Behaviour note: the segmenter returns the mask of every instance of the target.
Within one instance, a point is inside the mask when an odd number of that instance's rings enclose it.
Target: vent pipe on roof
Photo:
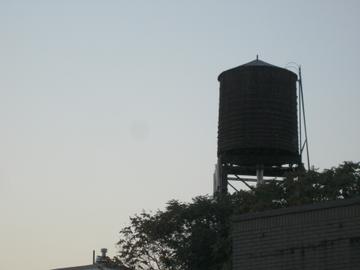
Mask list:
[[[103,248],[99,251],[101,251],[101,256],[97,256],[96,259],[96,263],[102,263],[106,262],[106,257],[107,249],[105,248]]]
[[[106,257],[107,249],[105,248],[103,248],[101,249],[102,257]]]

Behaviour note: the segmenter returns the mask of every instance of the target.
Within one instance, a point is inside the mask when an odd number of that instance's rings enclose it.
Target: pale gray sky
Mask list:
[[[252,60],[259,54],[262,60],[284,67],[290,60],[302,64],[312,165],[325,169],[346,160],[360,161],[359,133],[360,97],[359,85],[360,1],[355,1],[90,1],[1,1],[0,5],[0,205],[0,269],[18,269],[37,270],[90,263],[92,250],[107,246],[114,255],[119,229],[128,223],[128,216],[145,209],[152,210],[163,207],[169,199],[189,200],[196,195],[212,194],[212,175],[216,158],[218,95],[217,77],[220,72]]]

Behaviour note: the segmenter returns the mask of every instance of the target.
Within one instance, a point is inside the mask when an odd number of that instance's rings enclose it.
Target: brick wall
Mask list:
[[[360,270],[360,198],[358,199],[342,200],[298,207],[292,207],[285,209],[272,210],[259,213],[241,215],[234,218],[233,223],[233,270],[241,270],[311,270]]]

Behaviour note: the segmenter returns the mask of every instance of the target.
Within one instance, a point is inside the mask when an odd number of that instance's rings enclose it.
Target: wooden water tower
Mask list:
[[[299,125],[301,119],[298,115],[298,95],[297,82],[301,83],[296,74],[290,70],[278,67],[257,59],[251,62],[222,72],[218,77],[220,84],[220,97],[219,108],[217,162],[214,177],[214,192],[227,193],[227,188],[231,181],[241,181],[251,188],[250,182],[260,183],[271,177],[281,177],[286,172],[302,167],[301,154],[303,147],[299,141]],[[299,87],[299,96],[302,96],[301,87]]]

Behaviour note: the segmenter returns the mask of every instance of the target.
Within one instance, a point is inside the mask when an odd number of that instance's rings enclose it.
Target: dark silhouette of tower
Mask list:
[[[282,176],[286,171],[293,170],[301,166],[301,157],[299,152],[298,125],[297,83],[298,79],[297,75],[291,71],[263,62],[257,58],[256,60],[223,72],[217,77],[220,84],[220,92],[217,153],[218,159],[214,176],[214,192],[226,193],[228,184],[230,180],[241,181],[248,185],[248,181],[263,182],[265,176]]]

